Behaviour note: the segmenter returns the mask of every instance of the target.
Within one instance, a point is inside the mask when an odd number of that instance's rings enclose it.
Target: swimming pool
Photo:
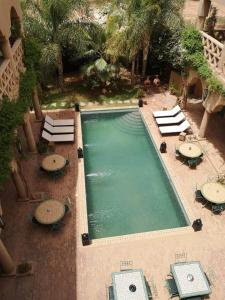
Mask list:
[[[152,140],[144,124],[139,110],[134,110],[83,112],[81,115],[84,150],[84,157],[87,205],[89,234],[91,239],[95,239],[144,232],[188,226],[188,222],[184,212],[180,205],[178,197],[166,173]]]

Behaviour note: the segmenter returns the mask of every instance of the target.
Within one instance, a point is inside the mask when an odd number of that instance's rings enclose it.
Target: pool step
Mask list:
[[[125,132],[123,133],[138,135],[144,135],[145,133],[143,129],[144,127],[142,119],[140,113],[135,111],[135,112],[128,113],[124,115],[117,119],[116,127],[121,131]]]

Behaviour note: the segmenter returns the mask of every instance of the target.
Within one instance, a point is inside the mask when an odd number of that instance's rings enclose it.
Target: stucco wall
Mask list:
[[[0,32],[7,40],[10,36],[11,21],[10,16],[11,9],[13,6],[22,24],[22,12],[19,0],[0,0]]]
[[[171,86],[176,89],[179,95],[183,94],[182,93],[183,87],[183,83],[182,78],[180,74],[174,71],[171,71],[169,84],[170,88]]]

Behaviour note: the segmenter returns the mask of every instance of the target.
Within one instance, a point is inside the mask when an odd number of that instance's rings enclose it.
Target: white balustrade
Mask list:
[[[7,96],[10,100],[15,99],[18,95],[19,85],[19,81],[18,74],[15,74],[14,70],[15,70],[19,73],[23,71],[24,69],[22,57],[23,58],[22,40],[18,39],[14,44],[12,48],[13,60],[13,61],[9,59],[4,59],[4,60],[0,65],[0,100],[1,98],[2,100],[3,96]]]
[[[220,60],[221,60],[223,55],[222,54],[224,46],[222,43],[217,40],[206,33],[202,31],[200,31],[201,35],[202,35],[202,39],[204,50],[204,55],[208,62],[214,69],[219,71],[220,67]]]
[[[23,54],[22,41],[21,39],[17,39],[14,44],[12,48],[13,58],[15,66],[16,69],[18,73],[22,72],[24,70],[23,61]]]

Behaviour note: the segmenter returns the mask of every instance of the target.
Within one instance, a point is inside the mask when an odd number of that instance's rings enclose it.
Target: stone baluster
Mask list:
[[[219,71],[223,73],[223,69],[225,64],[225,45],[224,43],[223,47],[220,59],[218,63],[218,67]]]

